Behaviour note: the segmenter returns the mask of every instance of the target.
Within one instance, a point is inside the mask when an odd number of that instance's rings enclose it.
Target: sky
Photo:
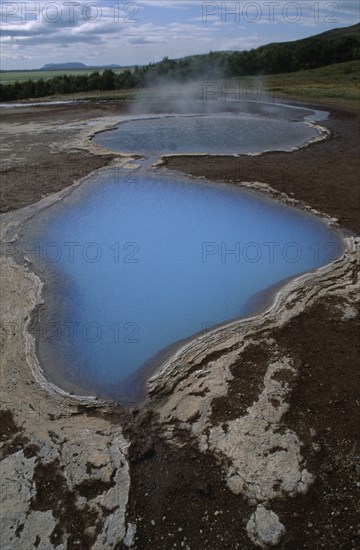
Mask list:
[[[173,58],[219,50],[247,50],[268,43],[300,39],[329,30],[358,23],[360,19],[360,0],[340,1],[336,2],[307,0],[291,2],[286,0],[232,1],[172,0],[139,0],[135,2],[102,0],[96,1],[56,1],[46,0],[11,2],[0,0],[1,16],[1,70],[37,69],[47,63],[80,62],[94,67],[113,63],[124,66],[140,65],[161,60],[165,56]]]

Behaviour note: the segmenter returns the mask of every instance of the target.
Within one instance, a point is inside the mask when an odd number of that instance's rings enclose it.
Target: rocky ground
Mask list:
[[[207,178],[235,183],[259,181],[335,219],[349,232],[347,255],[337,266],[291,286],[271,313],[251,324],[238,324],[219,338],[192,347],[149,381],[149,402],[129,410],[114,404],[75,398],[58,392],[43,376],[38,367],[31,330],[34,308],[41,305],[41,283],[28,265],[11,258],[5,245],[1,262],[1,459],[1,549],[110,548],[160,549],[185,548],[207,550],[266,547],[293,549],[308,548],[356,549],[359,543],[358,508],[360,482],[358,469],[359,371],[358,241],[349,235],[358,235],[359,159],[358,120],[355,114],[337,111],[323,124],[331,130],[331,139],[291,153],[270,153],[254,158],[175,157],[166,161],[167,167]],[[92,130],[109,126],[127,109],[122,103],[104,103],[5,110],[3,117],[2,206],[4,240],[12,239],[29,210],[15,211],[43,199],[44,203],[80,178],[110,162],[124,164],[124,159],[88,143]]]

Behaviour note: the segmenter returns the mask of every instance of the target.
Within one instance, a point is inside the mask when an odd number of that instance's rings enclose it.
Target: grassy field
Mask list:
[[[360,113],[360,61],[345,62],[316,69],[291,73],[250,77],[244,77],[227,81],[219,81],[219,89],[223,83],[230,91],[235,82],[239,84],[241,98],[245,99],[249,90],[248,99],[271,100],[273,96],[350,109]],[[127,90],[78,93],[65,96],[57,96],[56,99],[78,99],[85,98],[89,100],[130,100],[136,98],[158,98],[158,91],[155,87],[141,90]],[[4,75],[7,77],[16,75],[17,79],[49,78],[57,74],[65,74],[61,71],[38,71],[36,72],[1,73],[1,79]],[[175,98],[182,86],[177,84],[172,89],[169,94]],[[82,74],[93,72],[87,70],[73,70],[66,74]],[[201,82],[198,87],[198,95],[201,99],[202,88]],[[45,101],[50,98],[43,98],[39,101]],[[114,72],[121,72],[120,68]]]
[[[268,90],[276,96],[287,97],[290,99],[298,99],[315,103],[321,103],[333,106],[349,108],[358,112],[360,111],[360,61],[349,61],[351,62],[342,63],[311,70],[285,74],[267,76],[264,83]]]
[[[274,96],[291,99],[349,109],[360,113],[360,61],[351,61],[344,63],[331,65],[317,69],[282,74],[240,78],[226,81],[219,81],[218,90],[221,90],[220,85],[224,85],[226,90],[234,90],[234,80],[239,86],[239,98],[244,99],[255,99],[267,101],[271,101]],[[116,92],[103,92],[99,94],[92,92],[88,94],[88,99],[112,99],[124,100],[136,97],[148,98],[157,97],[158,90],[156,88],[136,91],[123,90]],[[179,92],[179,87],[177,86],[168,92],[170,97]],[[199,90],[199,98],[201,98],[201,84]]]
[[[42,79],[47,80],[54,77],[59,76],[66,74],[75,76],[76,75],[88,75],[96,71],[98,69],[75,69],[71,70],[67,70],[31,71],[0,71],[0,84],[12,84],[16,82],[23,82],[29,80],[29,79],[35,81]],[[116,73],[122,73],[125,69],[111,69]],[[99,72],[102,73],[104,69],[99,69]]]

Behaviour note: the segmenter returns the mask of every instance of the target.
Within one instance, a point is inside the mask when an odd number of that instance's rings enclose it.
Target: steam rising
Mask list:
[[[274,97],[268,90],[262,77],[224,79],[218,74],[218,78],[210,78],[183,83],[167,78],[156,77],[147,80],[147,87],[138,92],[130,113],[138,116],[142,114],[205,114],[228,113],[242,113],[260,115],[275,115],[276,118],[301,120],[310,111],[283,106],[280,110]]]

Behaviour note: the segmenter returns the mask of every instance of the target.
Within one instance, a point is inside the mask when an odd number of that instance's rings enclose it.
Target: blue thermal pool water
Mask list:
[[[97,144],[113,150],[148,155],[154,154],[183,153],[235,154],[258,153],[268,150],[285,150],[302,145],[318,135],[315,129],[306,125],[303,121],[287,120],[270,116],[249,114],[221,114],[186,116],[174,116],[129,120],[121,123],[115,129],[97,134],[94,139]]]
[[[137,398],[141,392],[141,375],[144,365],[165,348],[214,325],[242,316],[254,295],[286,278],[318,267],[339,256],[343,248],[339,236],[314,217],[284,206],[247,191],[230,186],[201,183],[171,174],[149,175],[145,173],[119,178],[107,170],[97,181],[78,188],[64,202],[42,211],[30,240],[38,268],[46,275],[45,306],[41,316],[37,350],[40,361],[49,378],[66,390],[111,397],[118,400]]]

